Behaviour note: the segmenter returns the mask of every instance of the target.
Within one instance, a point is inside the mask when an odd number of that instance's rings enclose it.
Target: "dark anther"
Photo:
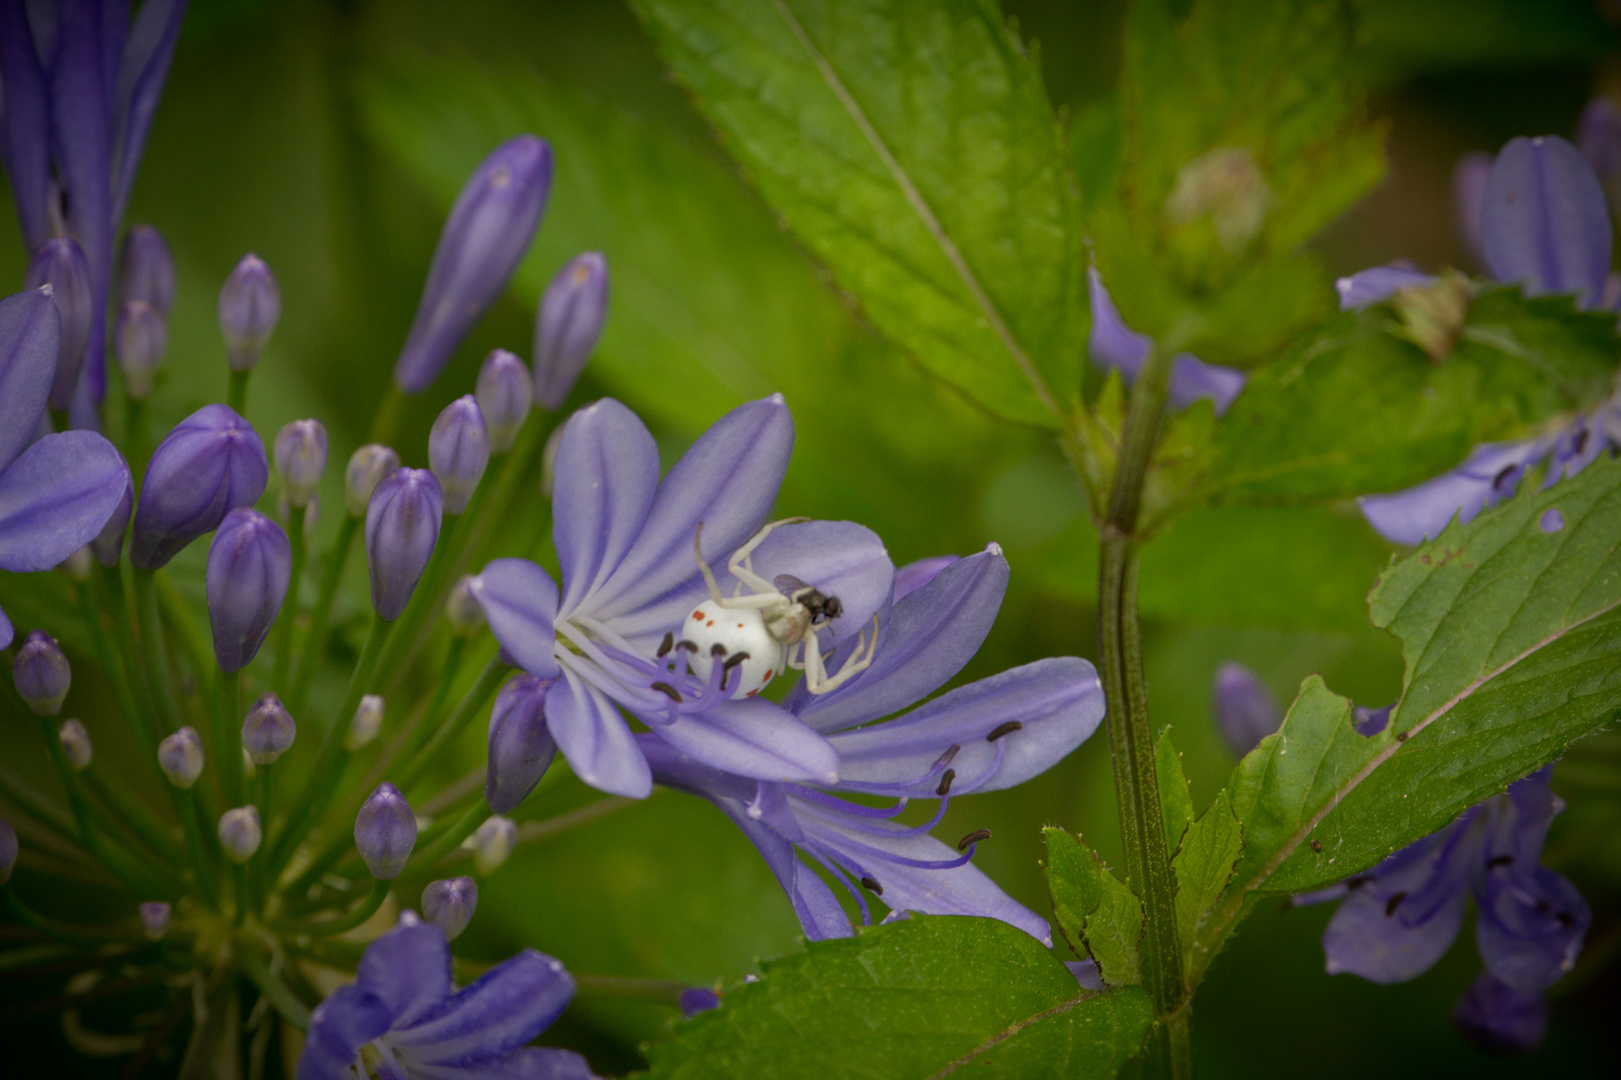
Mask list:
[[[710,650],[711,657],[720,657],[726,654],[726,648],[723,644],[717,643]]]
[[[1512,855],[1504,854],[1495,857],[1489,860],[1487,864],[1488,869],[1504,866],[1512,864],[1514,860]]]
[[[1575,455],[1580,455],[1584,450],[1588,439],[1589,431],[1584,425],[1578,432],[1576,437],[1574,451]]]
[[[729,671],[749,659],[750,654],[741,651],[733,654],[726,660],[723,666],[723,670]]]
[[[1322,845],[1320,841],[1314,838],[1310,840],[1310,846],[1314,852],[1321,853],[1322,849]]]
[[[655,682],[651,684],[651,689],[661,692],[677,703],[681,703],[683,699],[677,690],[666,682]]]
[[[674,644],[673,632],[667,632],[662,641],[657,651],[656,656],[661,659],[670,652]]]
[[[1410,732],[1398,732],[1395,737],[1398,742],[1404,743],[1410,736]]]
[[[1353,891],[1369,883],[1373,878],[1369,875],[1360,875],[1349,879],[1345,882],[1347,889]]]
[[[944,773],[935,793],[942,797],[948,795],[956,775],[955,769],[947,769]]]
[[[1493,487],[1500,487],[1504,481],[1514,474],[1519,467],[1518,465],[1509,465],[1502,470],[1493,478]]]
[[[1387,903],[1385,911],[1386,917],[1393,916],[1397,908],[1408,895],[1406,892],[1400,892],[1393,895]]]
[[[683,640],[676,643],[676,648],[696,654],[699,650],[698,644],[689,641]]]
[[[1569,929],[1572,926],[1573,920],[1570,914],[1566,912],[1560,912],[1555,916],[1563,928]]]
[[[860,879],[860,884],[867,889],[880,897],[883,893],[883,889],[881,885],[877,880],[870,876],[865,876]]]
[[[957,844],[957,850],[961,852],[965,851],[972,845],[991,838],[992,834],[990,830],[981,828],[973,831],[964,836]]]
[[[1539,899],[1535,905],[1534,910],[1540,914],[1545,914],[1551,910],[1551,906],[1546,899]]]
[[[1018,721],[1008,721],[998,726],[989,733],[986,738],[987,742],[993,742],[1002,737],[1022,729],[1023,725]]]
[[[935,763],[937,767],[945,767],[951,764],[961,748],[960,744],[952,744],[940,757]]]

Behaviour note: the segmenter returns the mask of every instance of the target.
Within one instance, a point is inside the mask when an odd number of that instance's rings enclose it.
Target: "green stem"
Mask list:
[[[531,411],[503,465],[488,499],[489,514],[479,514],[462,549],[455,552],[450,565],[452,574],[459,574],[470,559],[478,560],[496,524],[514,500],[517,488],[542,451],[552,427],[545,412],[537,409]]]
[[[219,764],[222,785],[228,807],[234,808],[245,805],[241,736],[240,670],[219,673],[216,680],[213,741],[215,754]]]
[[[133,573],[135,601],[140,631],[140,643],[145,662],[143,666],[151,696],[155,701],[160,728],[166,735],[180,728],[178,704],[168,664],[155,590],[155,571],[136,569]]]
[[[407,794],[423,773],[461,733],[494,693],[511,669],[510,665],[503,663],[498,655],[490,660],[455,712],[433,735],[412,761],[407,762],[396,784],[402,792]]]
[[[245,943],[239,943],[235,956],[244,973],[255,983],[263,996],[288,1023],[300,1030],[307,1030],[310,1020],[310,1011],[281,979],[275,975],[253,949]]]
[[[134,730],[144,755],[155,763],[156,744],[150,724],[137,702],[122,655],[118,652],[101,621],[99,608],[94,599],[92,585],[88,583],[78,589],[82,613],[98,657],[111,686],[120,710]],[[114,623],[116,628],[118,617],[114,614]]]
[[[156,574],[156,591],[160,612],[177,639],[181,654],[197,680],[199,690],[204,689],[212,679],[216,666],[211,639],[202,632],[192,610],[166,570],[158,570]],[[206,697],[200,699],[206,703]]]
[[[144,401],[126,397],[125,414],[125,451],[137,495],[139,494],[146,463],[146,421]]]
[[[227,395],[227,405],[240,415],[245,416],[248,384],[252,369],[240,370],[231,369],[230,374]]]
[[[406,871],[420,874],[430,872],[437,863],[476,831],[493,813],[481,799],[428,845],[413,854]]]
[[[18,922],[38,930],[55,939],[75,944],[104,945],[109,941],[126,940],[133,935],[110,930],[102,927],[82,927],[60,922],[36,912],[20,899],[9,885],[0,885],[0,905]]]
[[[135,715],[147,733],[147,740],[153,748],[149,763],[156,767],[155,747],[165,734],[158,718],[158,710],[144,674],[138,680],[135,673],[143,671],[136,630],[125,595],[124,578],[121,570],[124,563],[111,567],[99,567],[102,588],[98,599],[105,601],[112,618],[114,633],[137,711]]]
[[[124,794],[116,782],[103,781],[95,772],[88,770],[79,775],[92,796],[111,811],[115,819],[130,829],[159,858],[174,866],[184,861],[184,854],[182,847],[147,810]]]
[[[368,442],[390,445],[398,429],[408,400],[406,395],[391,378],[387,391],[376,412]]]
[[[1141,953],[1144,984],[1159,1018],[1149,1048],[1150,1074],[1181,1079],[1192,1077],[1186,988],[1174,906],[1175,891],[1154,764],[1154,738],[1148,712],[1136,594],[1138,540],[1136,533],[1144,482],[1157,441],[1166,401],[1171,351],[1156,349],[1148,358],[1133,387],[1121,441],[1107,513],[1100,532],[1099,626],[1102,681],[1106,696],[1109,739],[1129,883],[1143,900],[1146,918]]]
[[[361,905],[348,914],[332,922],[312,924],[305,924],[306,931],[315,936],[333,936],[354,928],[364,923],[379,909],[390,890],[392,881],[374,880],[371,891]]]
[[[208,824],[204,818],[196,796],[193,790],[174,789],[176,801],[180,814],[187,851],[198,889],[209,906],[219,910],[219,898],[215,875],[208,848],[204,843],[203,836],[210,835]]]
[[[14,775],[0,769],[0,793],[35,821],[50,828],[64,837],[77,841],[78,834],[74,821],[40,796]]]
[[[331,611],[361,519],[346,514],[339,527],[339,531],[323,571],[316,603],[312,610],[310,625],[305,635],[293,679],[291,695],[287,702],[289,710],[295,717],[302,713],[316,666],[323,652]]]
[[[288,532],[291,549],[290,585],[275,628],[273,687],[277,693],[285,696],[288,692],[288,680],[291,668],[293,635],[305,558],[304,527],[306,508],[302,506],[292,506],[289,512]]]

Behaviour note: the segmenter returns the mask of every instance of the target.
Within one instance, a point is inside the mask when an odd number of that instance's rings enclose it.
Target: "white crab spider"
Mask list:
[[[752,697],[788,668],[805,671],[806,689],[815,695],[830,692],[869,667],[876,640],[876,617],[871,639],[862,630],[852,655],[835,675],[827,674],[817,634],[843,612],[840,601],[786,574],[770,582],[753,571],[751,554],[776,527],[810,519],[798,517],[768,523],[730,557],[728,568],[739,583],[732,597],[725,597],[701,552],[701,523],[694,537],[695,550],[711,596],[684,619],[675,648],[684,649],[695,675],[707,682],[717,659],[724,664],[723,684],[734,698]]]

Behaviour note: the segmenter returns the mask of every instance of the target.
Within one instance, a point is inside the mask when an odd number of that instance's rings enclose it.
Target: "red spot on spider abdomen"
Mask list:
[[[701,611],[695,611],[692,617],[695,621],[701,621],[705,618]]]

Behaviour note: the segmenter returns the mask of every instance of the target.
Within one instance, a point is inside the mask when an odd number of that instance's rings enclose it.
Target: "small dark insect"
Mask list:
[[[1314,852],[1321,853],[1322,849],[1322,845],[1320,841],[1314,838],[1310,840],[1310,845]]]
[[[842,603],[836,596],[828,596],[790,574],[778,574],[773,580],[773,585],[793,602],[803,605],[813,624],[819,625],[840,616],[843,610]]]

